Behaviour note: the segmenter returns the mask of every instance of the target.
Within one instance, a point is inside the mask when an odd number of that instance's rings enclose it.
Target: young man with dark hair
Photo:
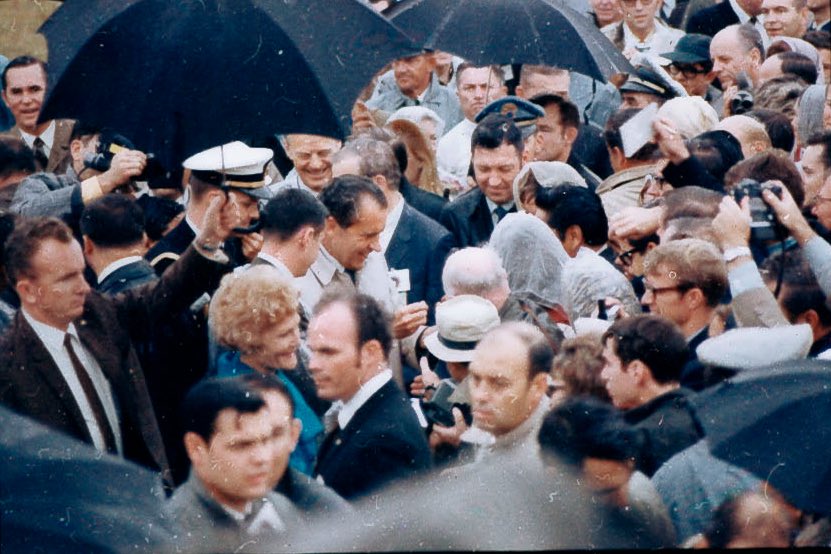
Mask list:
[[[147,237],[144,231],[144,215],[138,204],[128,195],[107,195],[93,202],[84,209],[80,222],[85,257],[98,279],[97,289],[104,294],[116,294],[123,291],[157,279],[156,273],[143,256],[147,249]]]
[[[650,477],[666,461],[676,453],[698,441],[704,434],[687,397],[687,392],[679,387],[679,380],[687,355],[688,348],[684,337],[675,325],[668,320],[656,315],[642,315],[621,319],[615,322],[603,336],[605,366],[601,373],[614,405],[625,411],[625,419],[637,429],[641,436],[642,444],[637,463],[637,468]]]
[[[318,396],[335,404],[325,418],[332,423],[319,452],[315,472],[325,483],[347,500],[368,494],[393,481],[410,477],[431,466],[431,454],[424,433],[407,398],[395,383],[388,362],[393,342],[390,316],[378,302],[368,295],[340,290],[335,290],[323,296],[317,305],[309,327],[308,342],[311,353],[309,368],[317,389]]]
[[[278,446],[289,443],[295,435],[291,418],[284,413],[272,413],[283,406],[265,400],[260,392],[235,379],[215,379],[198,383],[186,396],[181,408],[185,447],[192,466],[188,480],[177,489],[165,506],[165,512],[181,529],[178,546],[187,549],[219,551],[233,551],[254,545],[267,548],[267,544],[296,525],[299,515],[288,499],[273,491],[278,479]]]
[[[803,151],[800,163],[803,180],[805,199],[804,205],[808,208],[813,207],[818,200],[819,192],[825,181],[831,174],[831,130],[826,130],[825,132],[809,137],[806,146]]]
[[[452,232],[456,247],[478,246],[488,240],[496,224],[506,215],[516,211],[513,199],[512,184],[522,165],[523,139],[520,131],[509,117],[499,114],[491,114],[482,119],[474,131],[471,139],[472,163],[477,186],[444,207],[440,221]]]
[[[0,209],[8,210],[19,183],[28,176],[36,171],[34,156],[22,139],[7,135],[0,135]]]

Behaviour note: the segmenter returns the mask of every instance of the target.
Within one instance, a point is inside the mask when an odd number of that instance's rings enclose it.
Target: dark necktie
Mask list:
[[[756,16],[753,16],[749,19],[748,23],[755,26],[757,22],[758,21]]]
[[[46,154],[44,141],[40,137],[36,137],[33,143],[33,151],[36,162],[40,171],[45,171],[48,164],[48,157]]]
[[[507,210],[501,206],[497,206],[494,210],[494,213],[497,217],[498,222],[502,220],[507,214],[509,210]]]
[[[347,276],[349,277],[353,284],[356,284],[356,270],[352,269],[345,269],[344,271]]]
[[[71,344],[71,336],[66,334],[63,342],[82,388],[98,425],[102,433],[107,451],[113,454],[117,454],[116,440],[105,411],[101,400],[86,369],[77,356]]]

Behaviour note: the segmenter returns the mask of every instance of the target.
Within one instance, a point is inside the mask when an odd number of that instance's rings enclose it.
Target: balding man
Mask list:
[[[716,129],[726,131],[735,137],[741,145],[743,155],[745,159],[749,158],[756,154],[767,150],[772,147],[771,142],[764,125],[758,121],[748,116],[742,115],[737,115],[725,118],[717,125]]]
[[[284,180],[268,186],[273,194],[285,188],[298,188],[311,193],[316,197],[332,180],[332,155],[340,149],[342,143],[334,138],[308,134],[291,134],[283,136],[283,146],[294,167]]]
[[[725,90],[729,87],[736,85],[738,75],[744,72],[753,84],[757,82],[759,69],[764,58],[764,45],[762,36],[756,28],[748,24],[743,25],[731,25],[718,32],[713,38],[710,45],[710,55],[713,62],[713,70]]]

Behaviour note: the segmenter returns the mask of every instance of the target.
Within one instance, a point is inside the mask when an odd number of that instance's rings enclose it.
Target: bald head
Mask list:
[[[713,38],[710,45],[710,56],[713,63],[713,70],[721,83],[725,88],[736,84],[737,76],[744,71],[753,83],[757,81],[759,68],[764,58],[764,47],[760,33],[750,24],[743,25],[731,25],[718,32]]]
[[[757,153],[764,151],[772,147],[769,135],[767,133],[764,124],[748,116],[742,115],[738,115],[725,118],[716,126],[716,130],[722,130],[727,132],[734,136],[741,144],[743,154],[745,159],[750,157]]]
[[[510,292],[508,282],[507,273],[498,254],[491,248],[468,247],[457,251],[447,258],[442,274],[442,282],[446,293],[450,296],[465,294],[470,294],[482,297],[493,302],[497,309],[501,308]]]

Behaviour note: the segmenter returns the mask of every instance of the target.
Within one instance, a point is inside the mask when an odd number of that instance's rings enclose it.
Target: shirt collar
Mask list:
[[[258,253],[257,257],[263,260],[275,268],[284,276],[293,279],[294,276],[284,263],[280,260],[272,255],[261,251]]]
[[[69,334],[74,338],[80,342],[80,338],[74,325],[74,323],[70,323],[65,332],[52,326],[38,321],[23,308],[21,306],[21,311],[24,317],[36,334],[47,347],[50,350],[58,350],[62,349],[65,335]]]
[[[399,192],[395,192],[398,196],[398,201],[396,205],[393,209],[388,211],[385,226],[380,238],[382,248],[382,252],[385,252],[398,225],[403,212],[405,202],[404,201]]]
[[[506,203],[501,204],[497,204],[487,197],[485,197],[486,203],[488,207],[490,212],[493,213],[496,208],[500,206],[505,210],[509,210],[514,207],[514,202],[510,201]]]
[[[649,45],[649,44],[654,37],[656,33],[659,29],[659,23],[656,19],[652,30],[646,38],[647,39],[642,40],[633,34],[626,23],[622,24],[625,44],[629,45],[630,44],[634,45],[641,44]]]
[[[190,214],[186,213],[185,218],[186,223],[190,227],[194,234],[198,236],[200,231],[199,227],[195,224],[195,222],[191,219]]]
[[[736,14],[741,24],[745,24],[749,21],[751,16],[741,8],[737,1],[738,0],[729,0],[729,3],[732,9]]]
[[[355,414],[372,396],[392,379],[392,371],[389,369],[385,369],[364,383],[354,396],[344,403],[337,416],[339,426],[342,430],[346,427]]]
[[[98,283],[101,283],[114,272],[122,268],[135,262],[141,261],[143,257],[136,255],[119,259],[109,264],[102,270],[98,276]]]
[[[332,280],[332,278],[336,272],[345,272],[345,267],[327,251],[325,247],[321,244],[320,249],[320,254],[315,261],[315,270],[321,280],[325,280],[326,285]]]
[[[54,120],[52,120],[47,128],[39,136],[45,145],[47,150],[51,152],[52,147],[54,140],[56,125]],[[20,129],[20,133],[24,140],[30,148],[33,148],[33,144],[37,136],[27,133]]]

